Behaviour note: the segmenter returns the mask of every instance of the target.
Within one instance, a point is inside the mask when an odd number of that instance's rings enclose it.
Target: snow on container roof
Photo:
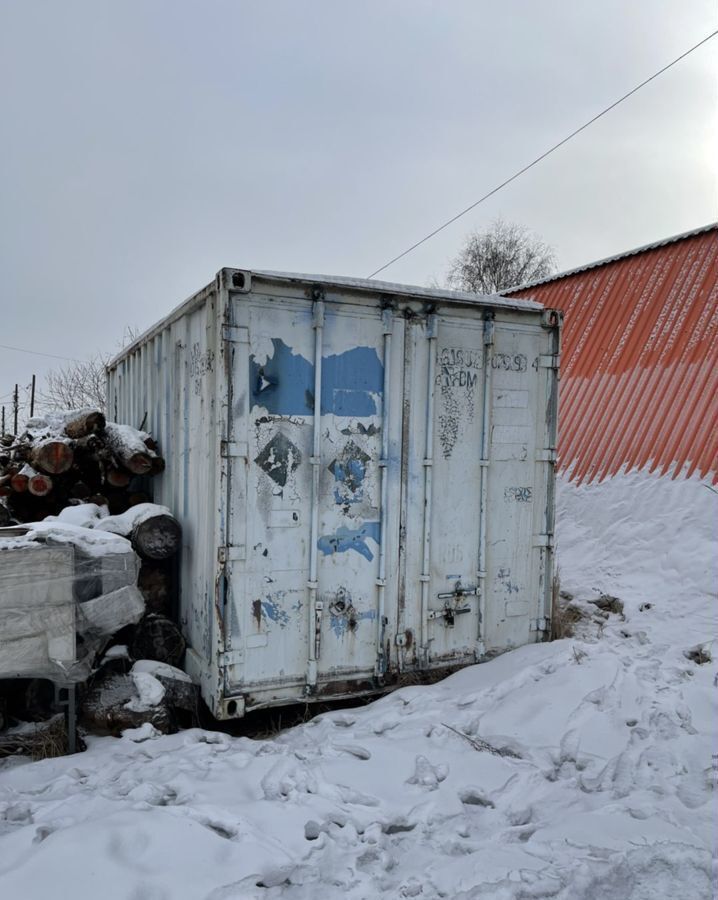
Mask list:
[[[517,297],[508,298],[498,294],[487,295],[436,288],[432,288],[367,279],[316,274],[309,274],[264,270],[225,268],[217,275],[241,273],[254,280],[303,284],[319,284],[331,288],[375,294],[399,295],[443,302],[505,308],[520,311],[538,311],[543,309],[543,304]],[[108,362],[107,368],[112,369],[118,362],[172,322],[176,320],[196,306],[205,302],[215,287],[214,281],[180,304],[166,316],[146,331]]]
[[[559,432],[559,464],[575,481],[600,481],[623,468],[657,470],[662,474],[709,477],[718,483],[718,222],[506,292],[539,301],[564,313]]]
[[[481,304],[518,309],[542,309],[542,304],[523,299],[505,297],[497,293],[486,295],[469,292],[457,291],[441,288],[431,288],[371,279],[283,272],[266,270],[257,270],[252,272],[252,276],[268,278],[272,280],[309,283],[319,283],[331,286],[374,293],[395,294],[462,303]]]

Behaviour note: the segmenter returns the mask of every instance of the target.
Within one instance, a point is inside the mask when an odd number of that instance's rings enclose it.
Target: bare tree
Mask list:
[[[463,247],[450,265],[448,273],[448,285],[460,290],[485,294],[496,293],[504,289],[544,278],[556,272],[556,258],[553,250],[524,226],[505,222],[499,218],[485,231],[472,233],[466,239]]]
[[[90,407],[104,411],[106,403],[105,366],[110,357],[103,354],[97,354],[87,360],[69,363],[48,373],[44,389],[40,394],[41,404],[47,408],[60,410],[77,409]]]
[[[106,366],[113,354],[97,353],[85,361],[73,361],[47,373],[44,390],[39,393],[40,404],[46,409],[56,409],[61,410],[87,408],[106,410]],[[121,348],[132,343],[140,332],[137,328],[126,326],[122,340],[117,345]]]

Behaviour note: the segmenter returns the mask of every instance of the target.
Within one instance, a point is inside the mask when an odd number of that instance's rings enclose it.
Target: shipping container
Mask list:
[[[124,350],[108,367],[108,410],[110,418],[152,432],[167,460],[166,471],[153,481],[156,501],[168,506],[183,524],[179,616],[188,646],[185,665],[217,718],[239,717],[251,709],[308,700],[359,696],[486,659],[496,653],[546,637],[550,616],[558,375],[561,315],[534,302],[351,279],[229,269]]]

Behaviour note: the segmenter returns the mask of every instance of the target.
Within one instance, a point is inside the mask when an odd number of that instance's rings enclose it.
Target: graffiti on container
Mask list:
[[[318,548],[325,556],[354,550],[369,561],[373,561],[374,555],[368,544],[369,539],[380,545],[380,522],[374,522],[367,522],[359,528],[351,529],[344,526],[339,527],[334,534],[320,536],[317,544]]]
[[[352,441],[348,441],[341,454],[327,467],[334,477],[336,484],[334,491],[335,503],[343,508],[346,514],[349,510],[349,506],[361,502],[364,498],[364,490],[363,486],[367,467],[370,457]]]
[[[380,433],[381,429],[380,427],[372,423],[366,426],[361,422],[357,422],[355,426],[351,425],[341,430],[341,434],[348,436],[355,434],[367,436],[371,437]]]
[[[519,593],[519,587],[511,582],[511,569],[508,567],[499,567],[497,574],[497,579],[501,584],[507,594],[515,593]]]
[[[504,490],[504,497],[506,501],[513,502],[532,502],[532,488],[528,486],[524,487],[506,487]]]
[[[527,370],[527,357],[523,354],[515,354],[497,353],[493,355],[491,362],[492,368],[505,371],[524,372]]]
[[[282,433],[278,431],[264,447],[254,461],[273,481],[281,487],[286,485],[289,477],[295,472],[301,462],[301,454],[298,448]]]
[[[439,349],[438,358],[438,372],[434,383],[441,391],[441,409],[438,416],[438,434],[444,457],[448,459],[451,455],[460,435],[464,423],[473,421],[474,411],[474,398],[479,372],[483,364],[483,356],[481,350],[449,347]]]
[[[189,373],[193,383],[195,396],[201,394],[202,388],[202,383],[205,375],[213,370],[214,352],[210,348],[202,352],[201,347],[199,342],[195,342],[192,346],[190,354],[190,360]]]
[[[262,364],[253,355],[249,359],[251,406],[265,408],[269,414],[309,416],[314,414],[314,364],[295,352],[280,339],[272,338],[273,353]],[[377,414],[377,399],[383,392],[383,366],[375,350],[368,347],[356,347],[341,354],[322,357],[321,413],[342,416],[366,417]]]

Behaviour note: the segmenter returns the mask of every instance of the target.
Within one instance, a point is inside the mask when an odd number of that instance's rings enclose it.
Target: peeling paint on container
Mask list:
[[[109,401],[112,418],[155,432],[167,461],[165,472],[153,480],[157,499],[180,513],[183,529],[180,612],[188,647],[185,667],[199,683],[209,708],[220,718],[241,715],[250,708],[384,690],[409,671],[459,667],[543,636],[536,623],[548,620],[553,532],[553,481],[560,318],[530,302],[347,279],[222,269],[214,281],[126,349],[109,365]]]

